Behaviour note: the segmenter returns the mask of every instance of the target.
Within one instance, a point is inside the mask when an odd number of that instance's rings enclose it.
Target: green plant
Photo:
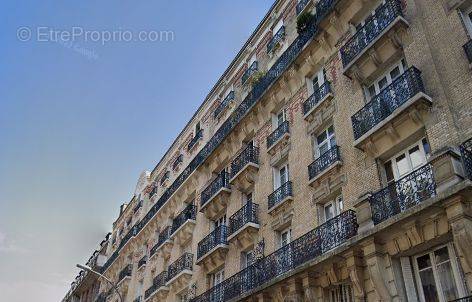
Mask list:
[[[263,71],[257,71],[252,75],[251,80],[251,85],[253,86],[257,84],[265,75],[265,72]]]
[[[301,33],[306,30],[314,17],[312,13],[307,11],[306,11],[302,13],[297,17],[297,32],[300,33]]]

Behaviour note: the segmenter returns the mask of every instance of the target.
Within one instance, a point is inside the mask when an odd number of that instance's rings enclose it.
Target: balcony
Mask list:
[[[465,44],[463,46],[464,50],[466,54],[469,64],[472,63],[472,40],[470,40]]]
[[[232,91],[219,103],[214,112],[214,117],[216,118],[218,117],[229,108],[231,104],[235,97],[235,95],[234,91]]]
[[[289,123],[290,122],[286,121],[281,124],[267,137],[267,149],[269,153],[273,154],[272,150],[274,150],[276,146],[281,145],[287,142],[290,136]]]
[[[185,253],[168,267],[168,273],[166,282],[166,286],[169,286],[173,292],[178,292],[187,287],[193,274],[193,254],[189,253]]]
[[[138,265],[138,270],[145,266],[147,262],[147,256],[144,256],[139,260]]]
[[[365,106],[352,116],[352,122],[355,140],[354,145],[362,150],[367,151],[375,155],[381,154],[393,147],[391,143],[395,144],[410,136],[424,126],[423,122],[428,116],[428,109],[432,102],[430,97],[426,95],[420,71],[414,67],[411,67],[376,95]]]
[[[189,204],[178,216],[174,218],[172,226],[171,239],[176,237],[176,243],[181,245],[186,243],[192,238],[193,232],[196,222],[196,208],[194,204]]]
[[[221,283],[202,294],[191,300],[191,302],[222,301],[228,301],[244,294],[254,289],[270,282],[282,275],[313,260],[327,252],[341,245],[357,234],[358,226],[356,216],[354,211],[348,210],[333,218],[271,254],[263,258],[254,264],[234,275],[226,279]]]
[[[464,171],[467,177],[471,180],[472,180],[472,138],[470,138],[470,139],[461,144],[460,148],[462,160],[463,161]]]
[[[208,235],[198,243],[197,256],[196,264],[204,267],[205,271],[210,272],[222,265],[225,261],[226,254],[228,250],[227,233],[227,225],[221,225],[216,228]]]
[[[231,163],[231,175],[229,180],[230,184],[235,185],[243,191],[247,190],[250,187],[254,184],[257,172],[259,168],[259,148],[252,145],[248,145]]]
[[[151,259],[156,255],[161,255],[164,259],[168,259],[170,256],[171,251],[173,246],[173,239],[170,238],[172,230],[171,226],[168,226],[162,230],[159,234],[157,243],[151,248],[150,253],[150,259]]]
[[[303,104],[303,111],[305,120],[311,121],[313,118],[313,114],[318,107],[326,100],[330,100],[333,96],[331,88],[330,82],[327,81],[323,84],[310,96],[308,98]]]
[[[291,181],[288,181],[281,185],[281,186],[268,196],[268,207],[269,213],[273,211],[277,208],[284,204],[286,201],[290,201],[293,200],[292,188],[292,184]]]
[[[258,71],[258,62],[256,61],[254,61],[246,70],[242,76],[242,84],[244,84],[254,73]]]
[[[412,207],[413,207],[430,198],[436,196],[436,184],[434,178],[432,167],[429,163],[395,182],[390,183],[388,186],[373,194],[369,199],[372,213],[372,219],[375,224],[381,223],[391,217],[403,212]]]
[[[180,165],[183,161],[183,154],[179,154],[172,164],[172,167],[173,171],[176,171]]]
[[[296,11],[297,15],[300,15],[306,9],[308,5],[311,1],[312,0],[298,0],[296,7]]]
[[[203,129],[201,129],[197,131],[194,136],[190,141],[188,144],[187,149],[187,151],[191,151],[203,137]]]
[[[120,272],[118,278],[117,285],[119,285],[123,284],[127,286],[127,283],[129,282],[124,282],[125,280],[129,281],[131,278],[132,270],[132,266],[133,265],[129,264],[123,268]]]
[[[344,74],[349,75],[356,64],[364,75],[373,70],[376,66],[380,65],[384,62],[386,62],[398,53],[401,44],[395,34],[400,29],[404,29],[408,27],[407,21],[403,18],[403,14],[400,0],[388,0],[375,10],[375,15],[367,22],[341,47],[340,52],[344,70]]]
[[[282,26],[273,36],[271,40],[268,42],[267,47],[267,53],[270,53],[268,54],[275,52],[281,45],[285,37],[285,26]]]
[[[149,302],[160,301],[165,300],[169,291],[169,289],[166,285],[167,275],[167,271],[163,271],[155,277],[154,278],[152,284],[145,292],[145,301],[151,301]]]
[[[229,218],[228,235],[228,241],[230,242],[235,241],[240,249],[244,249],[250,246],[254,241],[254,236],[257,232],[260,226],[259,225],[258,213],[259,207],[258,205],[248,201],[245,205]]]
[[[316,180],[320,179],[321,177],[334,168],[340,166],[342,163],[339,148],[338,146],[333,146],[319,157],[316,159],[308,166],[309,182],[310,185],[314,184]]]
[[[200,212],[204,213],[207,218],[211,220],[224,211],[226,207],[229,200],[229,196],[231,192],[229,181],[229,173],[223,171],[202,191],[201,196],[201,201]]]

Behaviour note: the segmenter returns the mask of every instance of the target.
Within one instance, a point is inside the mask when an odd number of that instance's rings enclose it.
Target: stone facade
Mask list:
[[[465,44],[469,41],[471,1],[421,0],[328,0],[312,1],[280,0],[275,3],[190,121],[152,172],[143,172],[130,202],[122,208],[104,252],[108,260],[99,270],[116,284],[125,301],[446,301],[469,296],[472,288],[471,181],[466,177],[467,167],[459,146],[472,136],[472,80]],[[97,300],[118,301],[110,286],[102,281]],[[297,29],[297,20],[308,20],[304,29]],[[430,273],[429,283],[420,277]]]

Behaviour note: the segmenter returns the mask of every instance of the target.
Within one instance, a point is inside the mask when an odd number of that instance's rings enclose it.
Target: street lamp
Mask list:
[[[99,277],[99,278],[103,278],[105,281],[109,283],[119,296],[120,302],[124,302],[124,301],[118,289],[117,285],[105,276],[102,274],[85,265],[77,264],[76,266],[81,269],[88,272],[93,274]]]

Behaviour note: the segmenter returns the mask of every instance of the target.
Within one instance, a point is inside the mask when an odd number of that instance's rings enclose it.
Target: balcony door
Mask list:
[[[375,95],[379,94],[382,90],[393,82],[397,78],[404,73],[405,70],[407,69],[405,60],[401,58],[401,60],[389,68],[386,73],[382,75],[375,80],[374,80],[372,84],[366,88],[366,97],[369,102]]]
[[[326,79],[325,73],[325,69],[322,69],[316,73],[311,80],[311,85],[307,86],[309,87],[309,91],[308,91],[310,95],[319,90],[319,89],[325,82],[325,77]]]
[[[274,169],[274,190],[276,190],[279,188],[288,181],[289,181],[289,168],[288,164],[284,164],[278,167],[279,168]]]
[[[280,126],[286,121],[286,109],[282,109],[281,111],[276,114],[275,113],[272,117],[272,124],[273,130],[277,129]]]
[[[341,213],[343,209],[343,200],[342,195],[337,196],[334,200],[330,201],[323,205],[323,216],[324,214],[322,221],[325,222],[333,218]]]
[[[321,134],[317,135],[314,141],[314,154],[315,159],[319,158],[322,155],[328,151],[332,148],[336,146],[336,142],[334,129],[333,125],[331,125],[320,133]]]
[[[415,275],[420,301],[425,302],[445,302],[457,299],[466,295],[466,291],[462,282],[463,279],[461,275],[459,266],[451,243],[434,249],[426,253],[414,257],[413,262]]]
[[[217,286],[223,282],[224,280],[224,269],[222,269],[210,275],[210,280],[211,286],[212,288]],[[217,302],[224,301],[224,288],[220,286],[217,290],[215,290],[213,295],[210,297],[210,301],[213,302]]]
[[[384,166],[386,177],[387,184],[395,181],[397,181],[427,163],[427,155],[429,152],[429,145],[424,137],[422,140],[414,144],[397,154],[385,163]]]
[[[227,225],[227,223],[226,214],[225,214],[219,218],[214,220],[213,223],[213,230],[214,230],[223,225]]]

